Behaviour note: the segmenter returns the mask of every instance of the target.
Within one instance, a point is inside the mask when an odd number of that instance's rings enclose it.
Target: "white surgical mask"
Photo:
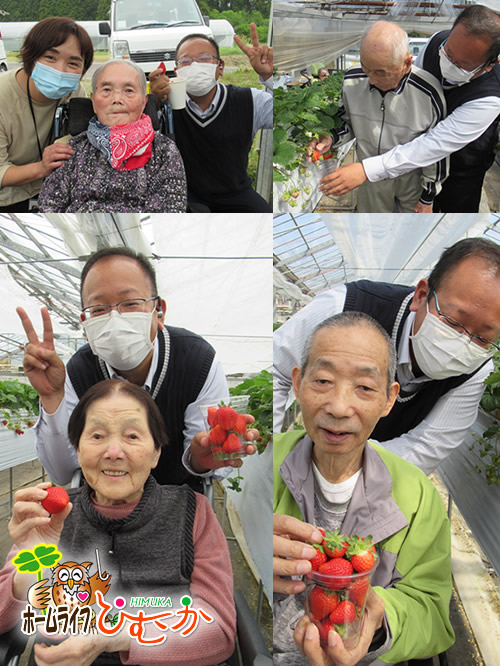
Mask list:
[[[466,71],[453,64],[446,55],[446,54],[442,45],[439,50],[440,66],[441,74],[449,83],[460,86],[470,81],[475,74],[484,66],[484,64],[469,72]]]
[[[427,312],[418,332],[410,337],[415,358],[420,369],[427,377],[437,380],[441,380],[449,377],[472,373],[476,370],[487,360],[493,356],[495,349],[491,351],[483,348],[473,342],[464,334],[459,333],[435,316],[429,312],[427,304]]]
[[[81,74],[62,72],[52,67],[36,62],[35,66],[31,74],[31,78],[40,92],[46,97],[50,99],[59,99],[77,90],[80,84]]]
[[[196,97],[200,97],[210,92],[216,83],[216,71],[219,66],[217,63],[204,63],[194,62],[186,67],[182,68],[182,75],[186,80],[186,92]]]
[[[140,312],[120,314],[113,309],[108,316],[101,316],[87,319],[83,325],[92,352],[117,370],[128,371],[138,367],[155,345],[150,341],[151,323],[154,312]]]

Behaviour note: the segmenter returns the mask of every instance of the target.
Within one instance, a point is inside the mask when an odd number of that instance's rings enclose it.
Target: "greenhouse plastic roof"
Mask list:
[[[297,215],[285,214],[274,216],[274,244],[275,292],[303,306],[316,294],[338,284],[357,279],[367,279],[405,284],[414,284],[426,276],[445,248],[464,237],[483,235],[500,244],[500,215],[441,214],[329,214],[306,213]]]
[[[352,0],[328,0],[315,2],[311,0],[298,0],[294,2],[275,1],[273,5],[274,27],[273,38],[275,50],[275,65],[279,71],[291,72],[302,69],[315,62],[333,63],[337,58],[358,43],[366,27],[374,21],[382,19],[396,22],[408,32],[412,31],[422,35],[430,36],[440,30],[449,29],[460,10],[449,0],[434,3],[397,0],[388,3]],[[484,0],[483,4],[497,10],[500,10],[500,0]]]
[[[271,366],[272,279],[271,256],[272,238],[268,216],[247,214],[243,225],[234,234],[235,216],[227,214],[154,215],[124,214],[0,214],[0,296],[3,306],[0,340],[0,361],[7,358],[14,364],[22,364],[23,347],[26,337],[14,308],[21,306],[26,310],[38,331],[41,327],[40,306],[46,304],[52,316],[58,351],[66,360],[83,341],[80,320],[79,274],[86,259],[93,251],[109,246],[126,245],[150,257],[156,271],[160,294],[167,302],[166,323],[189,329],[203,336],[214,346],[227,374],[259,372]]]

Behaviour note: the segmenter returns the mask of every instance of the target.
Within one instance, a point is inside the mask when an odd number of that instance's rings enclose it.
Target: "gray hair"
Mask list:
[[[374,319],[370,316],[364,313],[353,311],[347,311],[332,316],[319,323],[312,332],[306,342],[303,352],[301,363],[301,376],[304,377],[309,361],[310,353],[315,337],[319,331],[328,328],[333,329],[365,326],[370,328],[380,334],[386,344],[388,360],[387,369],[387,396],[391,385],[395,380],[397,358],[394,344],[385,329]]]
[[[392,60],[394,65],[400,65],[410,53],[408,36],[404,29],[392,22],[379,20],[367,27],[363,33],[360,44],[360,50],[362,49],[364,40],[371,32],[380,30],[380,27],[385,28],[386,34],[384,37],[384,43],[391,48],[392,54]]]
[[[120,59],[113,59],[99,66],[94,72],[92,76],[92,90],[95,91],[98,81],[99,77],[108,66],[116,64],[122,64],[127,65],[135,70],[137,74],[139,79],[139,83],[142,89],[142,93],[146,95],[147,82],[145,74],[141,68],[137,64],[132,61]]]

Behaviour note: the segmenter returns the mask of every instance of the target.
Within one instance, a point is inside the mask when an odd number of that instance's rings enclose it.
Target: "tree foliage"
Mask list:
[[[49,16],[69,16],[76,20],[105,20],[109,18],[110,0],[80,0],[76,2],[72,0],[0,0],[0,9],[9,14],[0,17],[3,22],[36,21]],[[271,0],[199,0],[198,4],[203,14],[207,14],[213,19],[212,12],[225,12],[230,9],[233,14],[246,14],[248,23],[251,19],[247,18],[254,12],[268,20],[270,14]]]

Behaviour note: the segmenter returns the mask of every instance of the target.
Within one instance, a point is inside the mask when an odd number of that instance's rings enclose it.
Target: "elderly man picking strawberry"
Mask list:
[[[399,384],[394,381],[396,358],[394,346],[384,330],[369,315],[348,311],[331,317],[317,327],[306,345],[301,366],[293,369],[294,390],[301,407],[305,429],[274,436],[274,512],[273,565],[275,594],[274,663],[287,665],[344,666],[385,662],[394,663],[431,657],[447,649],[455,640],[448,616],[451,591],[450,527],[440,496],[422,471],[368,440],[378,420],[389,413],[399,392]],[[317,568],[313,543],[321,544],[324,536],[315,525],[347,536],[372,537],[379,561],[368,590],[364,622],[357,646],[346,647],[334,619],[327,628],[321,646],[319,629],[304,613],[304,583],[292,577]]]

